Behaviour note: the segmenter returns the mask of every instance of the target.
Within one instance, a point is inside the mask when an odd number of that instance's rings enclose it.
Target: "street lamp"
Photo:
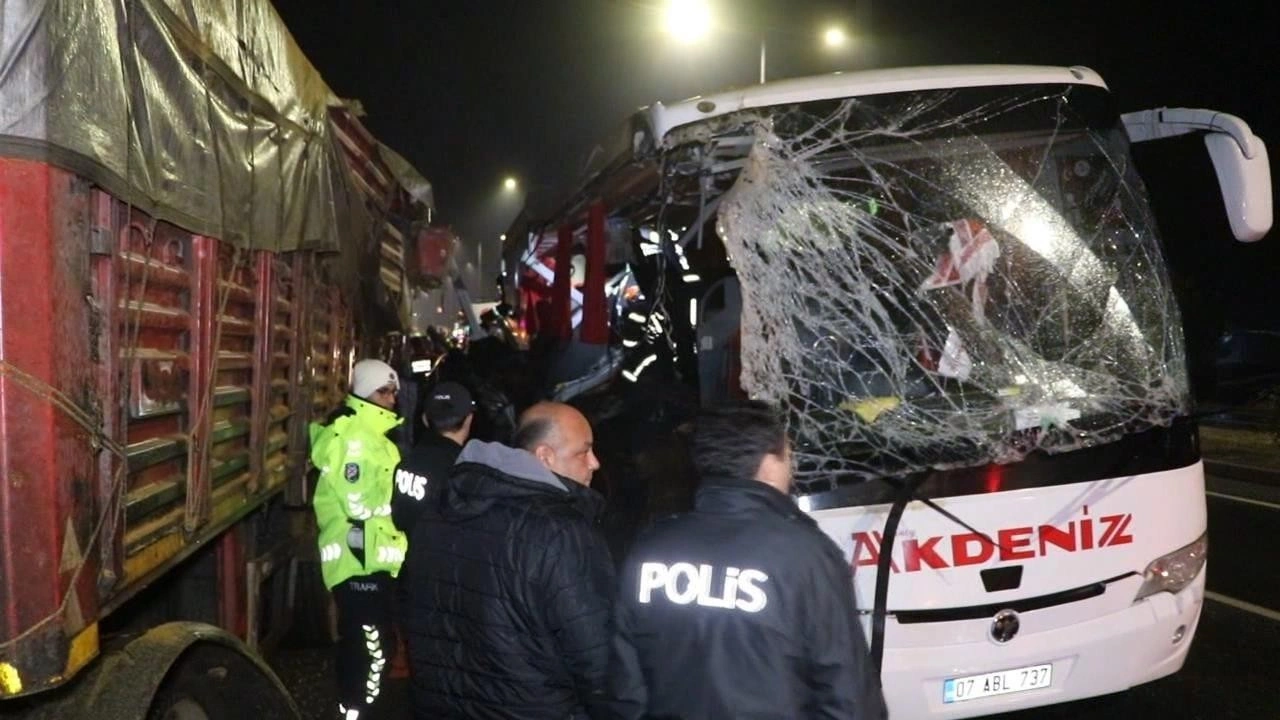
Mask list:
[[[665,16],[666,31],[679,41],[686,44],[696,42],[707,35],[711,26],[711,10],[707,0],[668,0]]]
[[[667,0],[665,15],[666,32],[682,44],[690,44],[704,38],[710,31],[713,21],[710,4],[705,0]],[[844,47],[848,41],[848,37],[843,28],[833,25],[826,28],[820,38],[827,48],[835,49]],[[759,30],[759,81],[762,85],[766,82],[767,34],[765,27]]]
[[[515,177],[508,176],[503,182],[503,186],[505,190],[510,192],[516,190],[518,186],[518,182]]]

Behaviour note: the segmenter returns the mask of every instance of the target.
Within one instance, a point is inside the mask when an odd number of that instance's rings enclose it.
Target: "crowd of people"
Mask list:
[[[358,720],[375,711],[397,631],[407,646],[414,718],[670,719],[675,718],[883,718],[888,716],[855,607],[850,568],[837,547],[791,499],[791,446],[778,410],[759,401],[703,410],[694,427],[690,451],[699,479],[693,510],[657,521],[640,535],[621,564],[616,564],[598,528],[603,499],[590,485],[599,465],[589,419],[566,403],[537,402],[520,415],[510,444],[470,439],[476,406],[462,384],[443,381],[430,391],[420,418],[431,431],[403,456],[386,434],[401,422],[393,410],[401,382],[393,369],[379,360],[362,360],[353,368],[351,393],[338,413],[312,429],[312,459],[320,473],[315,499],[322,572],[338,609],[340,718]]]

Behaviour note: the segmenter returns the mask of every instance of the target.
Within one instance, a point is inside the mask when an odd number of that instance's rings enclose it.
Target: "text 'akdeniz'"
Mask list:
[[[695,565],[683,562],[670,565],[656,562],[646,562],[641,565],[638,599],[641,604],[649,604],[655,590],[660,591],[670,603],[685,605],[695,602],[704,607],[736,610],[753,613],[763,610],[769,601],[761,585],[768,581],[768,575],[758,570],[727,567],[721,570],[707,564]]]

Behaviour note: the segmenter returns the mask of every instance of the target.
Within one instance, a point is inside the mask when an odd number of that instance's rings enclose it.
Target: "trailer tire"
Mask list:
[[[236,637],[219,628],[199,623],[176,622],[161,625],[131,639],[119,638],[115,648],[102,654],[82,675],[37,706],[30,720],[215,720],[240,717],[298,720],[301,716],[291,696],[270,668]]]
[[[266,718],[289,717],[291,702],[280,694],[258,666],[243,655],[227,647],[208,643],[197,643],[189,648],[168,672],[151,704],[146,720],[215,720],[241,715]]]

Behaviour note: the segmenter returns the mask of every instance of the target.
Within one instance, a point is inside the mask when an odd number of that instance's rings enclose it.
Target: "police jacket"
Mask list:
[[[696,494],[695,511],[661,521],[639,538],[620,572],[611,680],[617,718],[739,718],[793,720],[801,718],[880,719],[887,715],[855,608],[850,568],[833,542],[784,494],[758,481],[706,478]]]
[[[401,422],[395,413],[355,396],[348,396],[344,405],[328,424],[311,424],[311,458],[319,473],[313,504],[318,526],[322,576],[326,586],[331,588],[350,578],[381,572],[398,574],[407,546],[405,536],[397,530],[391,518],[391,501],[394,470],[399,461],[399,451],[385,434]]]
[[[414,543],[401,578],[407,608],[403,614],[411,667],[414,714],[416,718],[516,718],[532,720],[598,717],[605,698],[613,570],[606,546],[593,525],[603,502],[597,493],[550,473],[532,454],[495,443],[472,441],[465,447],[435,506],[424,512],[414,531]]]
[[[410,536],[411,548],[413,530],[422,512],[434,498],[440,487],[447,479],[462,447],[450,439],[432,431],[419,443],[403,455],[401,462],[395,473],[395,485],[392,500],[392,517],[396,526]]]

